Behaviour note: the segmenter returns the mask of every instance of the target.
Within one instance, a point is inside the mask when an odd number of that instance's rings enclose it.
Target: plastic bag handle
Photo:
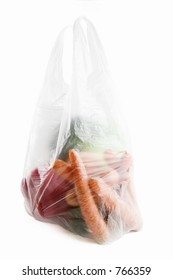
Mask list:
[[[65,83],[63,75],[63,67],[62,63],[64,46],[64,37],[66,30],[70,27],[66,26],[60,33],[51,52],[47,67],[44,81],[41,93],[39,100],[39,104],[42,106],[47,106],[45,107],[53,106],[54,103],[60,98],[63,93],[65,85]]]
[[[62,61],[64,45],[64,35],[68,27],[65,27],[60,33],[56,41],[51,53],[47,68],[47,73],[48,77],[52,77],[56,78],[56,79],[60,84],[64,81],[63,76],[63,72]]]
[[[82,49],[85,68],[86,66],[87,55],[91,62],[92,70],[98,72],[102,71],[103,73],[107,72],[107,68],[108,68],[106,60],[106,58],[103,47],[95,28],[91,21],[84,17],[80,17],[75,21],[73,29],[74,39],[74,63],[78,61],[78,53],[80,48]],[[82,21],[86,24],[87,31],[85,36],[83,25],[81,25]],[[87,52],[87,44],[88,46],[88,55]],[[78,69],[79,71],[80,73],[80,69]]]

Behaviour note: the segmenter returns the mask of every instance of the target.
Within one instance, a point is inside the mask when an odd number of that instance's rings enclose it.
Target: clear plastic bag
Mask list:
[[[92,238],[99,243],[111,241],[118,238],[125,233],[138,230],[141,226],[141,219],[134,192],[132,155],[130,151],[128,138],[118,110],[116,96],[111,83],[103,49],[93,24],[85,18],[78,18],[73,25],[73,63],[71,84],[67,85],[64,81],[62,63],[64,36],[65,29],[60,33],[49,61],[45,80],[35,113],[31,134],[22,183],[22,191],[25,198],[26,210],[38,220],[57,223],[69,230],[80,235]]]

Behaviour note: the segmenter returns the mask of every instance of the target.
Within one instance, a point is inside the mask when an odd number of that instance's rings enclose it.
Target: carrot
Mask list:
[[[73,206],[71,207],[75,207],[79,206],[79,205],[76,194],[74,189],[73,189],[67,193],[65,199],[68,205]]]
[[[104,153],[104,158],[108,164],[108,165],[117,170],[120,172],[123,169],[128,169],[132,164],[132,157],[127,153],[126,152],[122,153],[117,153],[117,154],[110,150],[106,150]]]
[[[117,196],[115,191],[111,188],[106,185],[102,179],[95,178],[91,178],[88,183],[92,193],[97,199],[97,201],[98,205],[104,207],[104,208],[107,212],[109,214],[113,211],[115,210],[117,203]]]
[[[100,194],[101,190],[100,185],[96,183],[95,182],[96,179],[92,179],[92,178],[88,180],[88,184],[91,191],[92,197],[93,195],[94,200],[98,207],[100,207],[102,203],[101,196]]]
[[[139,213],[138,215],[138,210],[132,205],[124,201],[118,196],[114,190],[106,185],[102,179],[94,178],[90,179],[89,180],[89,185],[91,190],[93,194],[97,200],[97,204],[102,207],[106,212],[107,216],[106,223],[108,223],[109,217],[112,213],[116,213],[119,217],[120,216],[123,223],[128,230],[129,231],[135,230],[139,230],[141,226],[141,221]],[[131,197],[131,192],[130,194],[128,190],[128,192]],[[129,189],[130,185],[129,187],[129,182],[128,187]]]
[[[72,183],[73,183],[73,171],[71,167],[71,165],[66,162],[62,160],[56,160],[54,164],[53,169],[54,171],[59,173],[59,175],[60,175]]]
[[[122,220],[125,227],[125,230],[130,231],[138,231],[142,226],[142,222],[139,211],[135,205],[133,204],[128,203],[122,200],[119,200],[119,204],[117,208],[117,215],[119,215],[121,219]]]
[[[112,213],[116,213],[119,217],[120,216],[124,224],[128,231],[137,230],[139,230],[142,224],[141,221],[137,208],[123,200],[118,196],[114,190],[106,185],[102,179],[94,178],[90,179],[89,180],[89,185],[91,190],[93,194],[97,199],[97,204],[102,207],[106,211],[107,217],[106,223],[107,222],[108,222],[109,217]],[[127,188],[128,193],[131,197],[133,200],[133,197],[129,190],[130,186],[129,187],[130,183],[128,183],[128,190]]]
[[[109,234],[108,229],[97,207],[95,202],[88,184],[88,178],[85,167],[78,153],[74,150],[70,150],[69,154],[69,158],[73,169],[73,173],[75,184],[75,190],[80,208],[84,219],[87,225],[89,230],[95,239],[99,242],[104,242],[108,240]]]

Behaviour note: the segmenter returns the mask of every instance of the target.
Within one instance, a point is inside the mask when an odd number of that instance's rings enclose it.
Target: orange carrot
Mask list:
[[[124,201],[118,196],[114,190],[106,185],[102,179],[97,179],[99,178],[93,179],[94,178],[90,179],[89,180],[89,185],[92,192],[95,198],[95,201],[97,198],[97,204],[102,207],[107,212],[104,214],[107,214],[107,218],[106,222],[108,222],[109,217],[112,213],[116,214],[121,217],[122,220],[124,225],[127,229],[128,231],[135,230],[139,230],[141,226],[141,221],[140,216],[137,209],[132,205],[134,204],[131,205],[125,201]],[[129,195],[131,196],[131,192]]]
[[[65,199],[68,205],[73,206],[71,207],[75,207],[79,206],[79,205],[75,191],[75,189],[73,189],[69,191],[66,195]]]
[[[91,190],[91,191],[96,198],[99,206],[103,207],[106,211],[108,215],[113,211],[115,210],[117,203],[118,196],[114,190],[106,185],[102,179],[95,178],[91,178],[88,183]]]
[[[59,174],[67,180],[71,182],[73,185],[73,171],[71,165],[66,162],[62,160],[56,160],[53,167],[54,171],[58,172]],[[73,207],[79,206],[76,195],[74,188],[73,189],[69,191],[66,195],[65,199],[68,205],[72,206]]]
[[[56,160],[53,167],[54,171],[59,173],[60,175],[66,179],[66,180],[71,181],[72,184],[73,182],[73,171],[71,167],[71,165],[66,162],[62,160]]]
[[[138,231],[142,226],[142,222],[139,211],[135,205],[133,204],[128,203],[122,200],[119,200],[119,202],[117,206],[117,215],[121,217],[121,219],[123,222],[126,231],[127,229],[128,233],[130,231]]]
[[[95,239],[99,242],[104,242],[108,240],[109,234],[108,229],[96,205],[90,189],[88,183],[88,179],[85,167],[78,153],[74,150],[70,150],[69,154],[69,158],[73,169],[73,174],[75,182],[75,190],[80,208],[84,219],[87,225],[89,230]]]
[[[108,164],[109,165],[113,168],[119,171],[126,169],[128,169],[132,164],[132,157],[127,153],[126,152],[122,153],[117,153],[117,154],[110,150],[106,150],[104,154],[104,158]]]

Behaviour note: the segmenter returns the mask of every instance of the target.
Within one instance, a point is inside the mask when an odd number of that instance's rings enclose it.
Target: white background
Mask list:
[[[97,1],[33,0],[27,1],[21,0],[11,1],[13,0],[0,1],[0,126],[1,130],[0,143],[0,212],[1,218],[0,229],[0,256],[2,260],[59,260],[110,260],[129,259],[164,260],[173,259],[173,224],[173,179],[173,134],[172,130],[173,112],[173,10],[172,1],[146,0]],[[129,234],[109,245],[99,245],[88,241],[65,231],[58,226],[37,222],[25,212],[23,198],[20,192],[20,187],[30,129],[34,110],[43,81],[49,56],[59,31],[65,26],[73,23],[77,16],[84,15],[91,19],[96,27],[104,46],[115,84],[115,89],[119,96],[122,109],[127,121],[132,140],[134,158],[135,162],[135,182],[138,199],[144,222],[143,229],[138,233]]]

